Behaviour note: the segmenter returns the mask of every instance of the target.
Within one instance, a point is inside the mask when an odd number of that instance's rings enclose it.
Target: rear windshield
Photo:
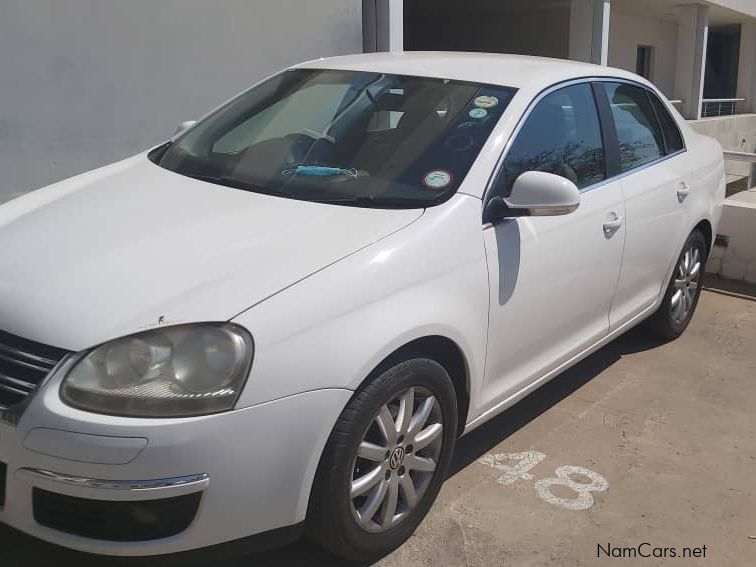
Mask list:
[[[171,143],[164,151],[152,153],[155,163],[177,173],[237,189],[309,201],[382,208],[403,208],[428,207],[443,201],[456,191],[516,90],[512,88],[439,79],[350,71],[308,69],[286,71],[241,95]]]

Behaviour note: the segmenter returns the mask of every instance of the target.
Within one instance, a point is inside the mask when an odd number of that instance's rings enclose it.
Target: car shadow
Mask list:
[[[459,440],[449,476],[453,476],[476,461],[493,448],[553,406],[574,393],[625,355],[653,349],[663,344],[650,338],[644,330],[635,328],[555,378],[522,400],[511,408]],[[54,563],[59,567],[132,567],[158,564],[152,561],[146,562],[138,560],[111,559],[75,552],[36,540],[0,524],[0,563],[4,567],[46,567]],[[238,556],[233,558],[212,560],[212,567],[348,567],[367,566],[373,563],[345,562],[329,554],[304,539],[281,549]],[[169,561],[161,563],[166,567],[177,565],[181,567],[208,567],[207,560],[196,562],[188,559],[181,562]]]
[[[453,476],[469,465],[476,461],[500,443],[556,404],[570,396],[625,355],[651,350],[665,343],[654,338],[641,327],[631,330],[545,384],[512,407],[462,438],[458,441],[449,477]]]

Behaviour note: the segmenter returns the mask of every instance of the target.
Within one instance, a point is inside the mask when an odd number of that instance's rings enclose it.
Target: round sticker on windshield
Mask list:
[[[439,190],[443,189],[450,185],[452,181],[452,174],[445,170],[433,170],[426,174],[423,179],[423,184],[427,189]]]
[[[493,108],[497,106],[499,102],[498,98],[493,96],[480,96],[474,99],[474,105],[479,108],[488,109]]]
[[[475,108],[471,110],[470,109],[469,115],[471,118],[476,119],[481,119],[485,118],[488,114],[488,111],[483,108]]]

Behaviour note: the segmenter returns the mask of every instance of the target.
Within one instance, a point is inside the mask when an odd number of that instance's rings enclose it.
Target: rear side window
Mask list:
[[[663,137],[652,106],[646,94],[645,89],[623,83],[604,83],[617,133],[619,145],[620,169],[625,172],[665,156]]]
[[[497,195],[508,196],[517,177],[526,171],[539,171],[551,173],[567,178],[581,189],[605,179],[605,158],[597,109],[590,84],[584,83],[563,88],[549,94],[539,101],[527,118],[506,156],[495,191]]]
[[[684,145],[680,131],[674,119],[660,99],[655,94],[648,92],[648,96],[659,120],[662,130],[665,144],[666,154],[672,154],[684,149]]]

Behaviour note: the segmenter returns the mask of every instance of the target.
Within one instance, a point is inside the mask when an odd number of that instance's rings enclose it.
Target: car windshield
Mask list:
[[[381,208],[411,208],[432,206],[445,200],[456,191],[516,90],[511,88],[440,79],[352,71],[299,69],[283,72],[239,96],[150,157],[158,164],[176,173],[243,190],[309,201]]]

